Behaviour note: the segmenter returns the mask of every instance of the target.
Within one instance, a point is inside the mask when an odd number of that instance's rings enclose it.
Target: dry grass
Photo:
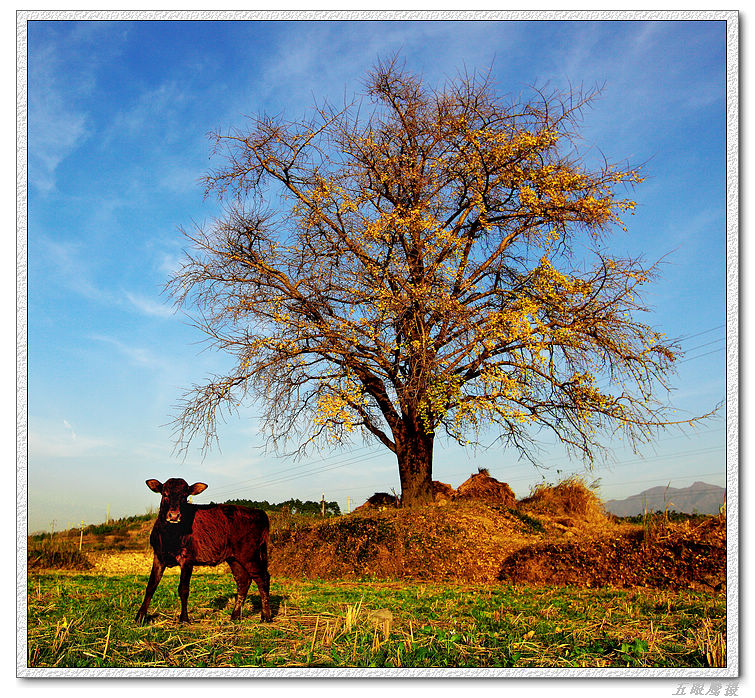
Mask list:
[[[189,610],[192,624],[178,624],[177,580],[160,586],[154,601],[156,615],[148,626],[136,626],[132,619],[144,590],[146,575],[65,575],[33,575],[29,588],[28,664],[37,667],[128,666],[154,667],[251,666],[386,666],[646,667],[725,666],[725,599],[708,593],[683,591],[555,588],[532,588],[503,584],[474,585],[454,583],[310,581],[274,578],[272,588],[274,619],[270,625],[258,622],[259,600],[252,598],[240,622],[230,621],[229,609],[219,602],[232,595],[233,581],[212,575],[194,579]]]
[[[607,519],[605,512],[598,496],[588,487],[582,479],[576,476],[572,476],[555,485],[545,484],[540,484],[535,487],[530,495],[519,502],[519,509],[536,514],[546,515],[557,518],[561,518],[593,524],[604,524]]]
[[[707,667],[726,667],[726,635],[722,632],[715,629],[710,619],[704,618],[701,623],[701,627],[692,629],[691,634],[691,643],[705,659]]]
[[[507,483],[501,482],[490,476],[486,469],[481,468],[478,472],[472,475],[456,489],[455,499],[482,501],[509,507],[515,506],[516,500],[513,492]]]

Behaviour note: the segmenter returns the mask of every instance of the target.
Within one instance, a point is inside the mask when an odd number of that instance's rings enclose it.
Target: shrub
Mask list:
[[[28,569],[42,568],[47,569],[69,569],[86,570],[93,567],[86,554],[79,550],[77,545],[68,542],[52,541],[48,539],[38,543],[30,540],[27,556]]]

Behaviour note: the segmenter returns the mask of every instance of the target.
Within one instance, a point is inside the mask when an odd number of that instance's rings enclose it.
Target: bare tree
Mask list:
[[[214,442],[218,414],[251,400],[264,408],[263,429],[275,449],[292,442],[300,453],[315,442],[342,442],[359,433],[376,440],[397,455],[404,507],[430,500],[434,441],[439,433],[466,444],[493,430],[504,443],[529,458],[543,429],[591,464],[609,431],[618,430],[633,443],[644,442],[669,423],[668,410],[657,394],[665,389],[677,351],[662,335],[636,318],[644,309],[638,293],[655,272],[639,259],[618,259],[601,252],[603,240],[635,204],[617,192],[642,181],[637,169],[605,163],[588,169],[575,146],[576,117],[595,94],[535,95],[530,101],[506,101],[496,96],[487,77],[464,75],[435,90],[395,64],[378,64],[366,79],[366,95],[342,109],[317,106],[306,124],[262,115],[251,120],[247,130],[215,136],[224,164],[206,176],[206,190],[226,203],[222,219],[186,235],[193,242],[185,264],[168,285],[179,306],[196,309],[196,323],[216,347],[237,357],[234,370],[186,393],[176,423],[178,444],[184,447],[198,436],[206,449]]]

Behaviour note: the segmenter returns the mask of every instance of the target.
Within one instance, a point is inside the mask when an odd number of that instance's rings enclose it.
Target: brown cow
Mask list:
[[[269,519],[264,511],[240,506],[219,504],[195,505],[186,501],[189,496],[199,494],[208,487],[200,482],[190,486],[181,478],[172,478],[163,483],[153,478],[146,481],[148,488],[162,495],[159,513],[150,536],[150,542],[154,552],[153,564],[144,599],[136,617],[137,624],[145,622],[150,601],[166,567],[180,566],[179,596],[181,603],[180,622],[189,622],[187,607],[191,575],[194,566],[215,566],[224,561],[229,564],[237,585],[236,600],[231,619],[238,619],[252,579],[256,582],[260,595],[262,609],[261,620],[268,623],[272,618],[269,601],[269,576],[267,562],[267,544],[269,536]]]

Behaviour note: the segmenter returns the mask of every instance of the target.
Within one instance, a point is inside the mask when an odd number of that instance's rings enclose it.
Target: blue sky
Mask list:
[[[685,21],[241,22],[34,22],[28,24],[28,505],[30,530],[60,528],[80,523],[143,512],[158,499],[144,485],[145,478],[178,476],[210,484],[198,502],[237,497],[278,501],[289,498],[338,500],[344,510],[378,490],[399,489],[394,457],[373,443],[296,462],[260,452],[256,414],[248,410],[220,428],[220,447],[203,459],[194,451],[184,461],[174,455],[168,422],[183,391],[229,363],[224,356],[202,350],[201,335],[171,308],[160,290],[181,259],[184,240],[177,229],[208,220],[219,211],[214,200],[204,200],[198,180],[211,165],[209,131],[243,127],[245,114],[267,112],[302,118],[315,100],[341,101],[359,91],[363,76],[376,60],[400,51],[409,68],[435,83],[463,68],[489,68],[501,93],[524,93],[531,85],[556,87],[605,85],[601,96],[585,114],[581,132],[589,155],[646,164],[647,181],[634,192],[639,208],[610,243],[611,249],[653,260],[668,254],[661,278],[646,295],[653,323],[689,350],[674,382],[673,404],[683,414],[701,414],[725,398],[726,262],[726,51],[724,22]],[[684,434],[669,431],[640,457],[615,442],[615,464],[597,471],[604,499],[619,498],[656,485],[686,486],[697,480],[725,485],[725,433],[723,417]],[[583,470],[554,453],[542,456],[550,471],[538,472],[501,448],[475,452],[437,445],[434,477],[457,486],[481,465],[524,497],[534,483]]]

